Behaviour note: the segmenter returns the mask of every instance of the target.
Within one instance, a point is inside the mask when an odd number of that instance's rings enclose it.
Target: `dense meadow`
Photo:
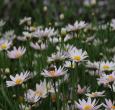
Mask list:
[[[4,18],[0,20],[0,110],[115,110],[115,20],[112,14],[109,15],[109,11],[103,12],[98,12],[97,9],[102,9],[96,5],[96,0],[90,0],[90,2],[84,2],[84,6],[82,8],[78,5],[79,12],[78,17],[73,10],[76,10],[74,5],[75,1],[73,2],[68,1],[66,2],[59,0],[59,6],[65,6],[66,11],[64,12],[64,8],[60,9],[60,7],[55,7],[57,2],[50,5],[49,0],[44,0],[45,4],[41,3],[42,11],[39,10],[39,16],[41,12],[41,14],[38,18],[33,15],[36,14],[37,8],[33,11],[30,12],[30,16],[21,17],[17,19],[17,16],[13,16],[10,20]],[[17,6],[23,6],[21,5],[26,4],[25,6],[29,7],[28,2],[22,2]],[[21,8],[17,7],[17,13],[19,14]],[[68,6],[69,2],[72,4]],[[55,14],[53,16],[53,10]],[[5,14],[0,14],[0,16],[3,15]],[[63,13],[59,13],[62,11]]]

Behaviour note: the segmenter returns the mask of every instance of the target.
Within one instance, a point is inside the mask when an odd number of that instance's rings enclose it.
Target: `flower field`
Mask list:
[[[63,13],[59,15],[59,22],[56,21],[55,23],[49,22],[48,25],[44,24],[37,24],[33,17],[27,17],[19,18],[18,25],[12,23],[13,30],[7,30],[7,26],[10,23],[1,19],[0,22],[0,110],[115,110],[115,19],[111,18],[102,22],[100,21],[93,15],[91,20],[78,19],[74,20],[68,19],[64,21],[66,19]],[[88,4],[88,2],[84,2],[84,5],[88,7],[87,14],[94,8],[88,5],[94,5],[96,2],[93,1]],[[45,13],[48,11],[48,7],[44,5],[43,9]]]

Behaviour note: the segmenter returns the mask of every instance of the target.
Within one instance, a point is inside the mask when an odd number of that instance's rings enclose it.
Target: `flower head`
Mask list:
[[[3,39],[1,39],[0,42],[0,50],[5,50],[9,49],[12,43],[13,42]]]
[[[18,85],[20,85],[28,79],[30,78],[30,72],[26,72],[28,71],[24,72],[19,73],[21,74],[16,74],[15,77],[11,75],[10,76],[11,81],[6,81],[7,88],[8,87]]]
[[[91,97],[103,97],[105,92],[106,91],[101,91],[103,92],[97,92],[87,93],[86,96]]]
[[[69,55],[69,57],[72,61],[79,62],[83,61],[88,57],[87,52],[82,50],[83,49],[72,48],[74,49],[72,49],[68,51]]]
[[[57,70],[57,67],[52,67],[48,68],[48,69],[43,71],[41,74],[42,75],[46,77],[58,77],[66,74],[67,70],[66,69],[65,71],[63,67],[59,67]]]
[[[108,110],[115,110],[115,104],[114,106],[115,102],[113,102],[109,99],[105,99],[105,103],[103,103],[103,106]]]
[[[85,28],[87,25],[84,21],[80,21],[80,22],[77,21],[73,24],[75,25],[68,24],[68,26],[66,26],[66,29],[68,32],[75,31]]]
[[[91,102],[91,97],[90,99],[89,97],[87,101],[83,99],[84,100],[79,100],[79,104],[78,102],[75,102],[76,106],[79,110],[99,110],[100,106],[101,108],[101,104],[99,105],[97,105],[97,103],[95,99],[92,101]]]
[[[115,81],[115,72],[112,72],[112,73],[108,75],[104,74],[103,73],[101,77],[97,79],[99,84],[104,84],[105,85]]]
[[[33,49],[38,50],[44,50],[49,46],[45,45],[47,44],[41,43],[40,44],[36,42],[36,43],[31,42],[30,45]]]
[[[13,50],[9,51],[7,51],[7,54],[10,59],[18,59],[24,55],[26,51],[26,48],[22,47],[17,48],[15,47],[14,46]]]
[[[115,63],[114,62],[110,62],[106,61],[108,62],[100,62],[100,70],[103,71],[111,71],[115,70]]]

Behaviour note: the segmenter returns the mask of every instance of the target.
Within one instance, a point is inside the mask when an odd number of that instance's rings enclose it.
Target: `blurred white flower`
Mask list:
[[[22,47],[16,48],[17,47],[13,47],[13,50],[9,51],[7,51],[7,56],[11,59],[18,59],[24,55],[26,51],[26,48]]]
[[[39,43],[35,42],[37,43],[30,42],[30,45],[33,49],[38,50],[43,50],[47,49],[48,45],[47,45],[44,43]]]
[[[46,39],[50,37],[56,36],[57,32],[58,31],[53,30],[55,29],[53,28],[49,27],[51,28],[45,28],[44,30],[39,28],[35,30],[37,31],[33,32],[33,36],[40,39],[44,39],[42,38]]]
[[[76,65],[74,61],[65,61],[64,66],[64,67],[69,68],[75,68],[75,64]]]
[[[112,74],[107,75],[105,74],[101,74],[103,75],[99,78],[97,78],[98,82],[98,84],[102,84],[106,85],[110,83],[110,82],[114,82],[115,80],[115,72],[110,73]]]
[[[97,92],[87,93],[86,96],[91,97],[102,97],[106,95],[104,95],[105,91],[101,91],[103,92]]]
[[[110,25],[112,28],[112,30],[115,30],[115,19],[112,19]]]
[[[25,100],[26,101],[30,103],[35,103],[39,101],[40,99],[40,97],[36,96],[35,97],[35,92],[32,90],[30,89],[24,94]]]
[[[84,22],[86,21],[79,21],[81,22],[76,21],[74,24],[74,25],[69,24],[66,26],[66,30],[69,32],[80,30],[81,29],[83,29],[88,25]]]
[[[47,58],[49,59],[47,60],[50,64],[50,62],[62,61],[66,59],[66,56],[63,51],[57,51],[57,52],[50,55],[52,56]]]
[[[0,20],[0,28],[4,26],[6,22],[2,20]]]
[[[87,6],[91,6],[96,4],[96,0],[84,0],[84,5]]]
[[[115,102],[113,102],[109,99],[105,99],[105,103],[103,103],[103,105],[106,109],[107,110],[115,110],[115,104],[114,106]]]
[[[99,63],[98,62],[94,62],[88,61],[86,65],[86,67],[90,69],[95,70],[99,69]]]
[[[32,33],[28,32],[29,31],[24,31],[23,33],[24,37],[28,38],[32,38]]]
[[[20,21],[19,25],[21,25],[25,23],[29,24],[30,26],[31,24],[31,19],[33,18],[29,17],[25,17],[22,19],[20,19]]]
[[[67,72],[68,71],[63,68],[65,67],[59,67],[57,70],[57,67],[51,67],[46,70],[42,70],[44,71],[40,74],[43,75],[45,77],[52,77],[53,78],[65,75]]]
[[[84,94],[89,91],[89,87],[83,86],[85,87],[81,87],[79,83],[77,86],[77,93],[80,94]]]

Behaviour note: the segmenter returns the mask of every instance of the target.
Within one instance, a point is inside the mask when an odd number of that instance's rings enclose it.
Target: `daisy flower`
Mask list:
[[[74,24],[75,25],[68,24],[66,27],[67,32],[70,32],[79,30],[84,28],[88,25],[83,21],[79,21],[81,22],[76,21]]]
[[[9,51],[7,51],[7,56],[11,59],[18,59],[24,55],[26,51],[26,48],[22,47],[16,48],[17,47],[13,47],[13,50]]]
[[[27,38],[31,39],[32,37],[32,33],[27,31],[25,31],[24,30],[23,35],[27,40]]]
[[[97,62],[92,62],[88,61],[86,65],[86,67],[92,70],[96,70],[99,69],[99,63]]]
[[[67,52],[73,48],[74,48],[74,46],[69,44],[65,45],[64,43],[63,47],[63,51],[66,52]],[[56,46],[56,50],[61,51],[62,49],[62,47],[60,46]]]
[[[56,35],[57,33],[58,32],[53,29],[55,28],[51,29],[53,28],[45,28],[44,30],[42,29],[38,29],[40,28],[36,29],[36,30],[37,31],[33,32],[33,36],[39,38],[48,38]]]
[[[35,92],[32,90],[30,89],[24,94],[25,100],[26,101],[30,103],[35,103],[39,101],[40,99],[40,97],[36,96],[35,97]]]
[[[23,36],[17,36],[17,38],[16,36],[17,40],[22,41],[27,41],[27,37]]]
[[[52,67],[51,67],[46,70],[45,70],[40,74],[43,75],[45,77],[54,77],[52,78],[57,77],[58,77],[66,74],[67,72],[67,70],[64,70],[64,67],[59,67],[58,70],[56,66]]]
[[[103,103],[103,105],[106,109],[107,110],[115,110],[115,104],[114,106],[115,102],[113,102],[109,99],[105,99],[105,103]]]
[[[12,43],[12,41],[4,40],[6,39],[1,39],[0,42],[0,51],[3,50],[8,50],[10,47]]]
[[[25,18],[21,19],[19,25],[21,25],[25,23],[30,24],[31,24],[31,19],[33,18],[29,17],[23,17]]]
[[[69,55],[69,58],[73,61],[78,62],[85,61],[85,60],[88,56],[86,51],[84,51],[81,49],[74,48],[68,51]]]
[[[91,102],[91,98],[87,98],[89,99],[87,101],[83,99],[81,100],[78,101],[80,102],[76,102],[75,100],[75,103],[76,107],[80,110],[99,110],[99,109],[102,105],[103,104],[97,105],[97,103],[95,99],[92,101]]]
[[[40,44],[36,42],[36,43],[31,42],[30,45],[33,49],[38,50],[44,50],[49,46],[45,45],[47,44],[41,43]]]
[[[63,51],[59,51],[57,52],[52,54],[51,57],[48,57],[48,61],[49,63],[55,61],[53,62],[58,61],[62,61],[66,59],[66,56]]]
[[[73,62],[69,61],[65,61],[64,66],[64,67],[69,68],[75,68],[75,64],[76,65],[74,61]]]
[[[114,62],[110,62],[109,61],[105,62],[100,62],[100,71],[114,71],[115,69],[115,63]]]
[[[21,74],[17,74],[14,76],[10,75],[10,77],[11,81],[6,81],[7,88],[8,87],[13,86],[20,85],[24,82],[30,78],[30,72],[26,72],[28,71],[24,72],[19,73]]]
[[[105,91],[101,91],[103,92],[97,92],[87,93],[86,96],[91,97],[102,97],[106,95],[104,95]]]
[[[46,98],[46,96],[48,92],[47,91],[46,83],[45,79],[42,83],[41,81],[40,84],[36,84],[36,90],[35,91],[31,89],[29,89],[29,92],[34,95],[35,98],[36,96],[36,99],[41,98]]]
[[[52,44],[55,44],[61,42],[61,39],[57,37],[50,37],[49,40]]]
[[[99,78],[97,78],[98,82],[98,84],[104,84],[105,85],[111,82],[114,82],[115,80],[115,72],[112,72],[112,73],[108,75],[104,74],[101,74],[103,75]]]

